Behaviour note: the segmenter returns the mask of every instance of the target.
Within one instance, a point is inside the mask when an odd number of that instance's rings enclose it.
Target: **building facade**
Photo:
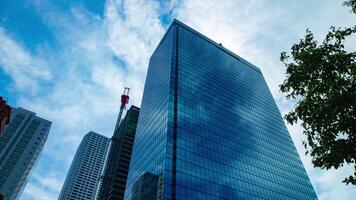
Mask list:
[[[109,138],[99,134],[92,131],[85,135],[78,148],[67,175],[63,186],[58,199],[61,200],[95,200],[97,190],[99,186],[99,182],[101,173],[103,169],[104,163],[109,146],[110,142]]]
[[[150,59],[141,108],[128,179],[126,187],[125,199],[130,200],[133,196],[135,183],[146,173],[162,176],[163,180],[162,188],[157,187],[163,199],[181,200],[258,199],[317,199],[316,195],[306,172],[260,69],[213,41],[175,19]]]
[[[37,161],[47,139],[51,125],[50,121],[37,117],[35,113],[22,108],[13,108],[12,110],[11,119],[4,133],[0,138],[0,191],[4,196],[4,200],[13,200],[18,199],[28,180],[29,176]]]
[[[159,176],[148,172],[146,172],[135,182],[133,186],[131,200],[156,200],[157,196],[157,188],[158,184]]]
[[[134,140],[135,138],[136,128],[140,110],[139,107],[131,106],[123,120],[115,131],[111,141],[111,146],[104,173],[102,177],[102,183],[98,195],[98,199],[103,200],[120,200],[124,198],[125,189],[129,168]]]

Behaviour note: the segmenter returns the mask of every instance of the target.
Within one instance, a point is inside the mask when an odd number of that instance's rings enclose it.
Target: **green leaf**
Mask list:
[[[348,28],[339,28],[331,27],[323,42],[319,44],[315,39],[311,31],[307,30],[304,38],[292,46],[290,53],[282,52],[280,58],[286,68],[286,78],[280,86],[280,91],[285,93],[286,97],[298,100],[293,109],[283,117],[292,125],[300,120],[308,141],[302,143],[306,150],[305,154],[310,154],[312,157],[312,162],[314,166],[326,169],[343,167],[345,165],[355,165],[356,155],[356,62],[356,52],[348,52],[344,47],[345,40],[356,32],[356,26]],[[354,176],[347,177],[344,181],[347,184],[356,184],[356,168]]]

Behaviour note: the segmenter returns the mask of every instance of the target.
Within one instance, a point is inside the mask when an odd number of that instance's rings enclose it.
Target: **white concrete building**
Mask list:
[[[103,170],[105,159],[108,149],[110,143],[110,139],[97,133],[90,131],[92,132],[87,133],[81,142],[77,150],[68,173],[60,194],[58,200],[95,200],[96,192],[99,186],[99,182],[102,170]]]

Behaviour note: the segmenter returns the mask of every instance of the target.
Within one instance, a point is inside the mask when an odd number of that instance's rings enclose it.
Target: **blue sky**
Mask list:
[[[93,0],[72,1],[68,0],[1,0],[0,7],[0,95],[5,96],[12,106],[19,106],[32,110],[42,117],[52,121],[53,125],[43,153],[20,199],[25,200],[51,200],[57,198],[76,149],[82,138],[88,131],[93,130],[108,136],[112,134],[120,102],[120,96],[125,85],[131,87],[130,104],[140,105],[149,57],[172,20],[176,18],[223,45],[261,68],[274,97],[282,113],[286,113],[293,105],[291,101],[286,101],[277,86],[284,80],[284,67],[279,60],[280,52],[288,49],[304,35],[307,28],[314,32],[318,39],[322,39],[330,26],[350,26],[356,24],[356,15],[349,14],[349,9],[341,6],[342,1],[330,0],[292,1],[276,0],[260,1],[228,0],[224,1],[212,0],[192,0],[150,1],[132,0],[128,1],[114,0],[101,1]],[[337,171],[333,170],[327,171],[312,168],[309,157],[305,156],[301,142],[303,138],[301,126],[287,126],[313,184],[320,199],[350,199],[356,196],[356,187],[345,186],[340,180],[353,171],[349,166]],[[345,46],[355,50],[355,42],[350,42]]]

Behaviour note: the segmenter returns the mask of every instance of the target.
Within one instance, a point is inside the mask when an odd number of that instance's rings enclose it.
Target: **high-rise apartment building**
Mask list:
[[[58,199],[61,200],[95,200],[96,193],[99,186],[99,182],[101,173],[103,169],[105,159],[108,149],[110,142],[109,138],[106,137],[95,132],[91,131],[85,135],[78,148],[75,155],[66,178]]]
[[[175,20],[169,28],[150,59],[130,167],[125,196],[126,200],[134,198],[134,189],[142,176],[146,173],[163,176],[163,184],[156,189],[162,193],[162,199],[182,200],[257,199],[317,199],[316,195],[306,172],[260,69],[220,45],[180,22]]]
[[[134,106],[131,106],[126,115],[124,119],[117,127],[112,138],[111,146],[104,173],[102,177],[102,184],[99,191],[98,199],[103,200],[119,200],[124,198],[125,189],[129,168],[131,157],[132,149],[135,137],[137,123],[140,109]]]
[[[19,197],[27,182],[30,173],[37,161],[45,143],[51,126],[51,122],[47,120],[37,117],[35,113],[22,108],[13,108],[10,122],[5,130],[4,134],[0,138],[0,191],[4,196],[4,200],[13,200]]]

